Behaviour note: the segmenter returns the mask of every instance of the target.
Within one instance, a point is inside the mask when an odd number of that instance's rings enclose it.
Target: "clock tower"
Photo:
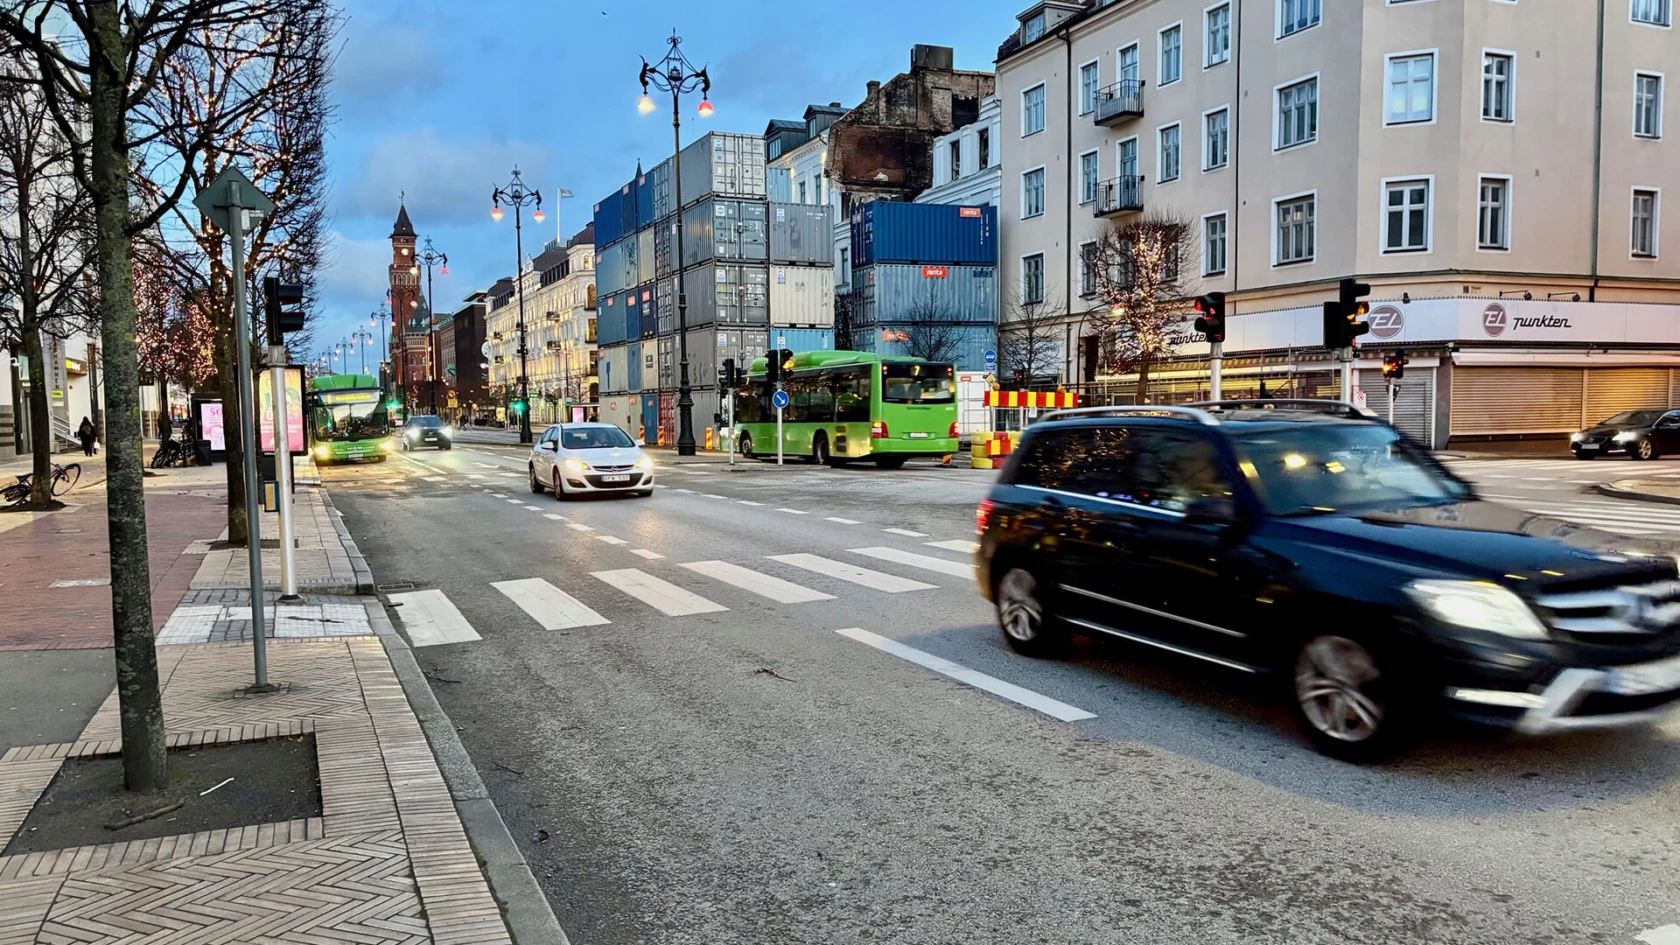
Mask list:
[[[419,289],[419,276],[413,272],[415,265],[416,234],[406,211],[406,205],[401,204],[390,237],[392,248],[392,261],[388,270],[391,309],[390,330],[390,350],[392,354],[392,380],[400,392],[405,404],[412,402],[417,394],[414,388],[417,362],[423,366],[424,350],[409,343],[410,324],[418,309]]]

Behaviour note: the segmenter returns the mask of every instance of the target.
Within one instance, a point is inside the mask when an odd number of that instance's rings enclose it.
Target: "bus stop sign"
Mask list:
[[[779,410],[787,407],[789,403],[789,397],[786,391],[779,390],[774,392],[772,399],[772,403],[775,408]]]

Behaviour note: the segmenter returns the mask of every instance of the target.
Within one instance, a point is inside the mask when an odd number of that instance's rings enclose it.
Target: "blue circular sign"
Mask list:
[[[995,365],[997,360],[997,354],[995,350],[988,349],[983,352],[983,361],[989,366]]]
[[[775,408],[780,409],[785,409],[790,402],[788,394],[784,391],[777,390],[772,397],[772,403]]]

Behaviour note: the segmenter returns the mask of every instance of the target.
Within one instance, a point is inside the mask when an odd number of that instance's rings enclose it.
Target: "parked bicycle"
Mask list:
[[[51,490],[54,497],[62,496],[70,491],[79,479],[81,468],[79,464],[72,463],[67,465],[53,465],[52,470]],[[17,481],[0,491],[0,499],[4,499],[7,504],[14,505],[27,501],[30,495],[33,474],[24,474],[17,477]]]
[[[154,454],[150,462],[151,468],[157,469],[188,465],[193,456],[193,450],[185,440],[170,439],[165,441]]]

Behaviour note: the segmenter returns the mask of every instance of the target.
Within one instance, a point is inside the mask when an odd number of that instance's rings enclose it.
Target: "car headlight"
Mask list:
[[[1626,431],[1618,433],[1613,437],[1614,441],[1623,443],[1635,441],[1639,439],[1641,435],[1638,431]]]
[[[1570,439],[1571,443],[1581,441],[1583,438],[1583,433],[1578,432],[1571,434]]]
[[[650,457],[642,456],[635,464],[636,468],[642,470],[653,470],[654,464]]]
[[[1483,630],[1521,639],[1546,639],[1548,635],[1545,627],[1520,597],[1511,591],[1489,581],[1419,580],[1409,583],[1405,588],[1409,596],[1429,615],[1446,623],[1462,627]]]
[[[569,458],[564,461],[564,466],[567,471],[580,474],[587,472],[589,468],[587,464],[580,460],[573,458]]]
[[[381,442],[380,448],[385,451],[389,451],[393,449],[393,445],[389,440]]]
[[[452,438],[456,432],[452,426],[444,426],[442,429],[442,435],[447,438]]]
[[[324,444],[319,444],[314,449],[315,455],[319,457],[326,457],[329,453],[329,448]]]

